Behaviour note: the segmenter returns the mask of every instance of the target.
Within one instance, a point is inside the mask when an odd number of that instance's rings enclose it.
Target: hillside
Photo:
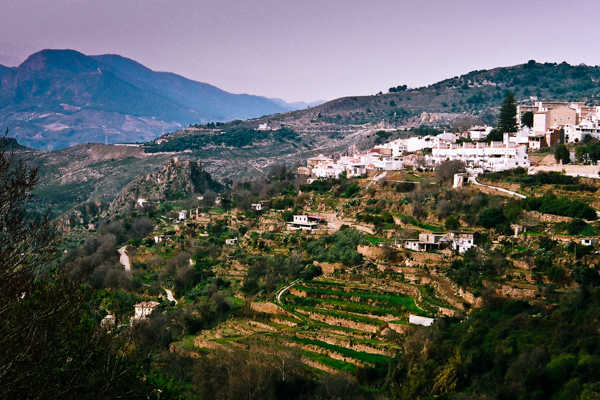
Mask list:
[[[194,123],[210,121],[227,121],[235,119],[244,119],[290,110],[266,98],[257,96],[231,94],[207,84],[193,81],[170,73],[155,72],[131,60],[116,55],[88,56],[72,50],[44,50],[32,55],[17,68],[0,67],[0,125],[10,128],[10,135],[18,138],[21,144],[40,149],[58,149],[86,142],[109,143],[152,140],[161,133]]]
[[[200,157],[220,165],[219,176],[255,175],[261,173],[262,167],[277,162],[297,163],[308,154],[344,150],[357,143],[363,149],[387,139],[435,133],[432,129],[462,131],[476,124],[495,124],[498,111],[507,91],[513,91],[520,104],[532,103],[532,96],[540,100],[581,101],[591,105],[600,104],[600,68],[595,67],[548,63],[543,64],[530,61],[526,64],[471,72],[465,75],[448,79],[426,87],[411,89],[400,86],[385,94],[340,98],[311,108],[249,120],[217,125],[199,125],[162,136],[163,141],[148,143],[146,151],[153,152],[189,150]],[[374,134],[386,129],[385,138]],[[267,124],[267,131],[260,131],[258,126]],[[237,168],[248,164],[250,168]]]
[[[154,301],[156,307],[146,322],[164,350],[152,362],[149,374],[170,379],[154,379],[157,384],[166,381],[185,398],[224,397],[232,392],[245,394],[254,391],[261,398],[387,399],[450,398],[510,398],[514,390],[522,398],[558,398],[568,392],[571,398],[594,398],[598,393],[597,353],[599,333],[594,323],[599,316],[597,245],[584,246],[581,239],[598,236],[600,224],[564,214],[598,204],[599,181],[556,174],[527,175],[521,170],[479,176],[481,181],[497,187],[509,187],[528,198],[515,198],[494,188],[475,185],[455,188],[438,173],[403,170],[377,180],[361,178],[320,181],[310,184],[286,171],[232,187],[221,206],[192,198],[178,199],[159,194],[160,203],[126,209],[110,221],[99,221],[97,230],[82,226],[73,230],[63,261],[76,270],[101,261],[87,282],[99,299],[94,305],[102,314],[110,313],[120,330],[128,326],[136,302]],[[441,240],[427,251],[412,251],[407,245],[422,234],[449,235],[449,231],[472,236],[475,246],[463,253]],[[312,231],[290,230],[285,225],[293,215],[317,215],[327,222]],[[130,268],[120,266],[117,249],[125,250],[131,262]],[[255,211],[250,204],[270,198],[271,209]],[[563,206],[543,210],[538,202]],[[186,211],[187,221],[178,219],[179,211]],[[524,228],[515,235],[512,224]]]
[[[455,129],[463,129],[473,123],[482,123],[493,124],[500,105],[508,90],[513,91],[517,99],[522,102],[530,100],[531,96],[535,96],[540,100],[582,101],[592,105],[600,105],[600,68],[596,66],[573,66],[566,63],[538,63],[530,60],[527,64],[475,71],[423,87],[417,88],[394,87],[392,92],[370,96],[359,96],[340,98],[312,108],[259,119],[262,121],[310,131],[318,131],[346,129],[354,129],[375,124],[391,129],[412,127],[424,125]]]

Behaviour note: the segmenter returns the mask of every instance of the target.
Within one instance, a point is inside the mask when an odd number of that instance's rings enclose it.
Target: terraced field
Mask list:
[[[353,371],[359,367],[382,367],[399,355],[402,335],[410,329],[409,315],[435,317],[442,314],[441,309],[457,311],[456,307],[428,285],[413,283],[395,271],[383,272],[371,265],[355,269],[352,274],[338,273],[308,281],[299,280],[283,285],[275,298],[275,302],[253,302],[252,307],[255,312],[253,317],[243,320],[229,320],[217,329],[203,332],[194,339],[195,348],[216,349],[225,349],[243,346],[268,352],[279,346],[295,348],[300,354],[303,362],[310,366],[327,372],[342,371]],[[413,269],[413,274],[429,274],[428,269]],[[432,282],[423,278],[423,282]]]

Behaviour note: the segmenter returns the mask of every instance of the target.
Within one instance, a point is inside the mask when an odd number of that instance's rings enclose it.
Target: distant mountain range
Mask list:
[[[155,72],[132,60],[116,55],[87,56],[74,50],[44,50],[32,55],[19,66],[11,68],[0,65],[0,127],[9,129],[9,136],[16,137],[21,144],[40,149],[58,149],[86,142],[112,143],[151,140],[166,132],[194,124],[215,121],[227,122],[238,118],[243,120],[308,107],[306,103],[287,103],[282,100],[244,94],[231,94],[209,84],[193,81],[172,73]]]

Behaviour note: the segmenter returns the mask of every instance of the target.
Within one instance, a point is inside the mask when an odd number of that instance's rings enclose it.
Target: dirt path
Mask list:
[[[118,249],[118,251],[120,255],[120,262],[124,267],[126,271],[130,271],[131,269],[130,264],[130,260],[128,256],[127,256],[125,252],[127,246],[123,246],[123,247]]]
[[[493,189],[519,198],[525,199],[527,196],[524,195],[507,189],[482,184],[478,182],[477,183],[476,177],[471,177],[469,180],[473,183],[478,186],[481,186]]]
[[[167,297],[169,301],[175,302],[176,306],[178,303],[179,302],[175,299],[171,290],[164,288],[166,289],[164,289],[167,294]]]

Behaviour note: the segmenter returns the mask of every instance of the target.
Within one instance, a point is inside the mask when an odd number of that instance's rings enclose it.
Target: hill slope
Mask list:
[[[573,66],[566,63],[538,63],[532,60],[525,64],[488,70],[473,71],[464,75],[452,78],[424,87],[390,92],[373,96],[360,96],[340,98],[312,108],[264,118],[258,121],[284,125],[309,131],[334,131],[353,127],[357,129],[368,124],[378,124],[383,128],[408,128],[422,125],[449,128],[463,129],[474,122],[493,124],[500,106],[508,90],[513,91],[520,102],[527,101],[533,96],[541,100],[583,101],[591,105],[600,105],[600,67],[583,65]]]
[[[174,74],[155,72],[131,60],[118,56],[110,55],[90,57],[72,50],[44,50],[34,54],[16,68],[0,67],[0,124],[10,128],[10,135],[19,138],[19,142],[30,147],[45,149],[62,148],[85,142],[102,142],[145,141],[153,139],[165,130],[172,130],[191,123],[245,119],[289,110],[264,97],[231,94],[210,85],[189,80]]]

